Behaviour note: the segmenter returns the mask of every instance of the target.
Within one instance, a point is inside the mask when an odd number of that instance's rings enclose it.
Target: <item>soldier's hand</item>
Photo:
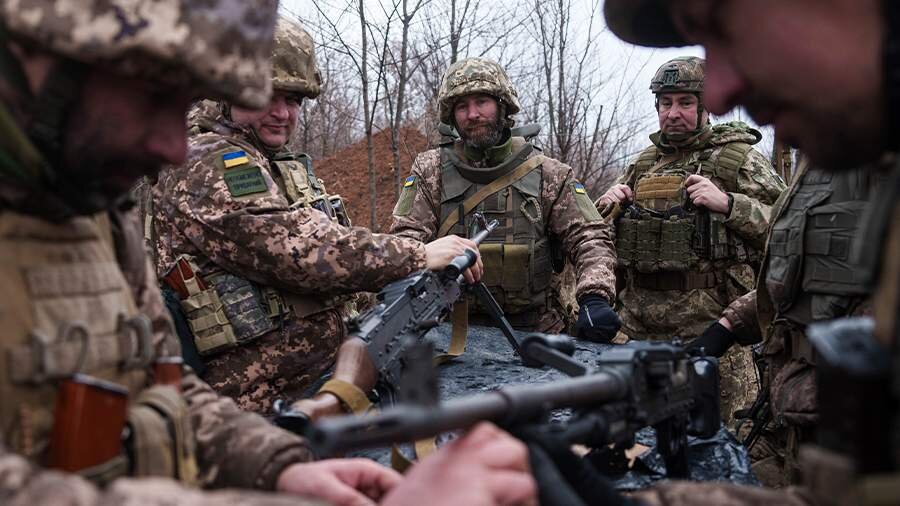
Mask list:
[[[278,477],[277,486],[278,491],[297,495],[312,499],[319,499],[335,506],[373,506],[402,480],[401,474],[367,459],[334,459],[308,463],[291,464]]]
[[[426,265],[429,270],[441,270],[447,267],[454,258],[463,254],[468,250],[475,251],[477,258],[476,263],[469,269],[464,272],[466,282],[470,284],[477,282],[481,279],[483,272],[483,266],[478,247],[473,241],[454,235],[449,235],[426,244]]]
[[[684,184],[691,200],[698,207],[704,207],[712,211],[725,214],[729,214],[729,199],[727,194],[719,189],[714,183],[707,178],[696,174],[692,174],[686,179]]]
[[[606,299],[599,295],[590,294],[582,296],[579,300],[579,313],[576,325],[576,338],[598,342],[609,342],[616,334],[621,326],[621,321]]]
[[[392,490],[381,504],[385,506],[410,506],[424,504],[431,506],[455,506],[459,505],[476,506],[537,505],[537,488],[529,468],[527,448],[523,443],[488,423],[481,423],[461,438],[445,446],[413,467],[401,484]]]
[[[601,210],[607,206],[614,203],[621,203],[633,201],[633,193],[630,187],[624,184],[616,184],[604,193],[595,203],[596,207]]]

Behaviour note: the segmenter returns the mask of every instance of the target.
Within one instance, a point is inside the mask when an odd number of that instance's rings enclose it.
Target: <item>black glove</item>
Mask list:
[[[702,348],[704,349],[706,355],[721,358],[735,342],[735,334],[722,325],[717,321],[708,327],[700,336],[685,347],[686,351],[691,351]]]
[[[609,342],[616,334],[621,326],[621,322],[618,316],[610,306],[606,299],[601,296],[592,294],[581,297],[578,302],[580,306],[578,318],[576,325],[576,338],[599,342]]]
[[[513,431],[514,435],[526,443],[529,450],[529,459],[532,473],[538,485],[539,503],[543,506],[578,506],[593,505],[616,506],[636,506],[635,502],[619,494],[608,479],[597,471],[592,464],[573,453],[565,439],[542,430],[538,427],[524,427]]]

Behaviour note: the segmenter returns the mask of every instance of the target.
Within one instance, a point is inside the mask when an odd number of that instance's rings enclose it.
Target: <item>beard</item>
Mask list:
[[[502,138],[504,129],[503,122],[498,115],[491,121],[486,121],[470,124],[459,131],[461,137],[467,146],[475,149],[482,150],[492,147],[498,144]]]

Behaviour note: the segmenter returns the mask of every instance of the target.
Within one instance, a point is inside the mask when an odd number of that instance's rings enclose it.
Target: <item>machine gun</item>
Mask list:
[[[485,419],[513,432],[525,428],[547,431],[571,444],[584,444],[597,452],[620,451],[634,446],[635,432],[650,425],[656,429],[658,448],[664,459],[669,477],[688,477],[687,434],[710,438],[720,428],[717,359],[690,355],[678,345],[654,342],[638,342],[616,347],[601,354],[595,370],[569,357],[574,348],[568,336],[550,336],[535,334],[522,341],[522,352],[529,360],[552,366],[573,377],[549,383],[516,385],[477,395],[437,403],[436,378],[422,377],[423,368],[413,369],[416,374],[403,378],[404,390],[411,390],[416,403],[405,400],[376,414],[327,418],[306,426],[303,432],[316,454],[321,457],[426,438],[450,431],[468,428]],[[548,422],[551,411],[571,407],[572,415],[564,422]]]
[[[366,393],[376,386],[383,404],[390,403],[395,395],[398,382],[409,361],[404,359],[405,350],[422,339],[430,329],[440,324],[449,315],[454,304],[465,289],[471,290],[493,317],[514,351],[521,356],[518,342],[499,305],[482,282],[468,287],[464,282],[463,272],[476,262],[476,253],[468,250],[464,255],[457,256],[442,272],[422,271],[387,285],[377,296],[377,305],[348,323],[351,337],[342,345],[334,375],[344,385],[349,384]],[[314,398],[295,402],[292,407],[286,409],[281,401],[274,407],[279,414],[275,423],[301,427],[309,419],[338,414],[342,411],[337,398],[320,395]],[[475,218],[482,228],[471,238],[478,245],[499,225],[497,219],[486,224],[483,216],[476,214]]]

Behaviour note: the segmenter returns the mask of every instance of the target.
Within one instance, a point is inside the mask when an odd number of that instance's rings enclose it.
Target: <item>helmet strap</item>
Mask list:
[[[888,133],[887,137],[888,149],[895,149],[900,147],[900,2],[884,0],[882,4],[886,32],[882,52],[882,75],[886,104],[885,110]]]

